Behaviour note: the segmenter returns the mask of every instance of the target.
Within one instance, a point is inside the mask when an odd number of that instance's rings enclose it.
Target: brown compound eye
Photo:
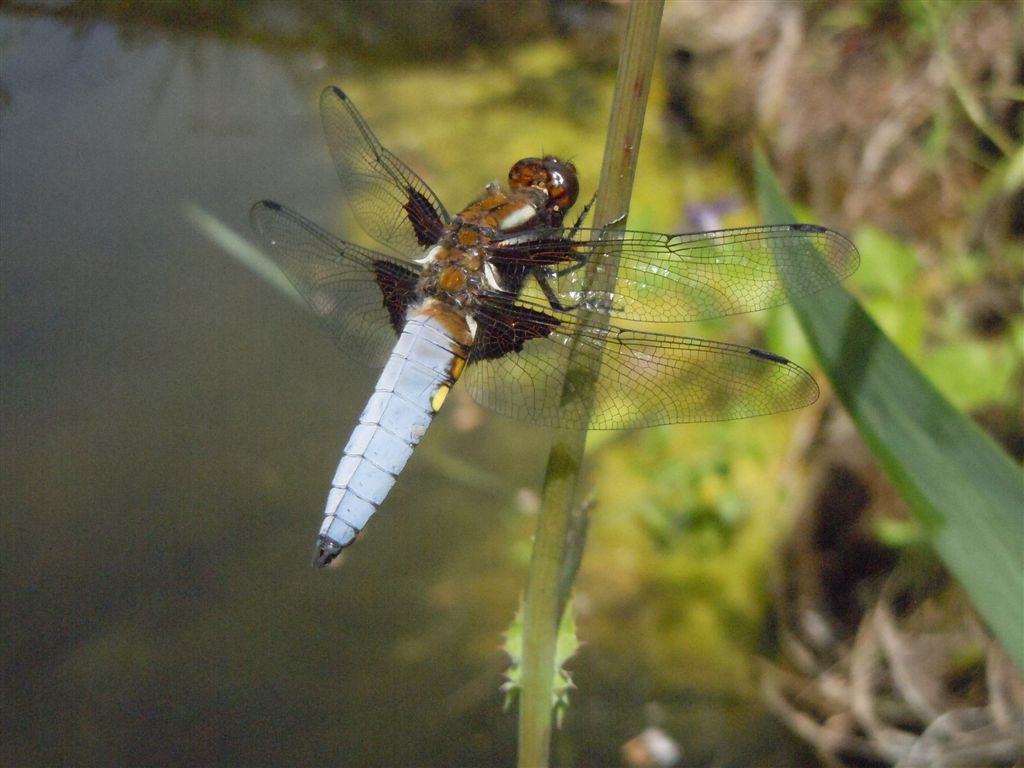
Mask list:
[[[521,189],[533,186],[545,186],[546,172],[543,161],[539,158],[523,158],[515,163],[509,171],[509,185],[512,190]]]
[[[572,207],[578,198],[579,190],[578,176],[575,166],[570,162],[561,160],[552,156],[546,156],[542,162],[547,175],[547,181],[544,186],[548,192],[550,199],[559,210],[564,211]]]
[[[549,206],[563,212],[574,205],[579,193],[578,175],[575,166],[570,162],[560,160],[552,155],[542,158],[525,158],[518,161],[509,171],[509,185],[512,190],[533,187],[541,188],[548,194]]]

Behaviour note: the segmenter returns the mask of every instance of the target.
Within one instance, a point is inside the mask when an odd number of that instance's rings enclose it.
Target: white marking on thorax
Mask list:
[[[524,225],[537,216],[537,208],[530,204],[525,204],[518,208],[501,220],[498,225],[499,229],[507,231],[517,228]]]
[[[434,262],[441,251],[445,249],[440,245],[435,245],[426,251],[426,253],[421,258],[414,260],[416,263],[424,265],[430,264]]]
[[[484,262],[483,267],[484,279],[488,287],[496,291],[502,291],[504,290],[500,283],[499,277],[494,265],[489,262]]]
[[[535,242],[537,239],[536,233],[532,232],[526,232],[521,234],[509,237],[503,237],[495,244],[500,247],[512,246],[530,242]]]

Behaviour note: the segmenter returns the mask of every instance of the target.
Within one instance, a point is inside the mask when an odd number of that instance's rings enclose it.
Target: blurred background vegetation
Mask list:
[[[483,412],[457,390],[380,514],[340,569],[317,575],[307,564],[327,479],[373,381],[373,372],[353,370],[306,316],[190,226],[182,204],[196,205],[246,237],[248,205],[269,196],[353,240],[314,111],[319,90],[331,82],[349,91],[383,142],[430,182],[450,209],[462,206],[517,158],[544,151],[572,156],[590,196],[600,162],[623,10],[613,2],[438,2],[117,2],[7,3],[0,11],[0,250],[3,266],[2,529],[2,762],[13,765],[170,764],[513,765],[515,718],[501,711],[502,638],[521,592],[547,435]],[[583,648],[569,664],[577,689],[554,751],[559,765],[656,765],[655,731],[677,744],[679,766],[892,765],[894,750],[931,724],[891,690],[867,692],[875,718],[864,718],[865,653],[942,692],[927,696],[935,720],[951,710],[998,711],[988,742],[1010,745],[970,764],[1011,766],[1020,741],[998,742],[1022,711],[1019,671],[997,653],[968,604],[931,561],[920,532],[820,377],[824,397],[804,412],[741,422],[592,435],[587,481],[597,502],[575,599]],[[1024,20],[1016,2],[669,2],[629,226],[671,232],[755,223],[750,158],[759,143],[807,218],[851,235],[863,257],[851,286],[891,338],[956,406],[969,413],[1018,461],[1024,454],[1022,103]],[[676,330],[765,347],[813,368],[813,358],[788,309]]]

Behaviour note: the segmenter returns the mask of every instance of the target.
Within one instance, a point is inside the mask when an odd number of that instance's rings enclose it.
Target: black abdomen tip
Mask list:
[[[317,540],[314,555],[313,563],[315,567],[320,568],[326,567],[336,558],[343,548],[339,543],[324,535],[320,535]]]

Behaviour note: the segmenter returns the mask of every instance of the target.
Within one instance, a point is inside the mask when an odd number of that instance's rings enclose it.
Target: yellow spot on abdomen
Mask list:
[[[460,357],[456,357],[452,362],[450,369],[450,374],[453,380],[458,380],[464,369],[466,364],[466,360]]]
[[[443,404],[450,390],[450,386],[444,383],[437,391],[433,397],[431,403],[431,408],[435,413],[439,411]]]

